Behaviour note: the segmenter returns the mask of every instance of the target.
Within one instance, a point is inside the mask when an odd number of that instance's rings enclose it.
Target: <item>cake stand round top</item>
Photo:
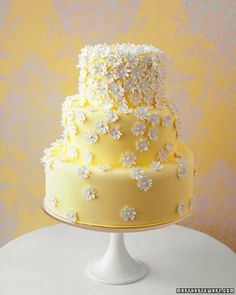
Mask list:
[[[92,280],[86,275],[85,269],[89,261],[96,259],[106,249],[109,234],[101,232],[96,232],[59,224],[34,231],[8,243],[0,249],[0,295],[49,295],[53,294],[62,295],[66,294],[75,295],[79,294],[88,295],[102,295],[111,294],[115,295],[132,294],[140,295],[145,293],[149,295],[172,295],[176,293],[176,288],[185,287],[211,287],[231,288],[235,287],[236,258],[234,252],[218,241],[203,233],[180,226],[174,225],[154,231],[146,231],[126,236],[127,248],[137,257],[147,262],[150,267],[150,274],[142,280],[134,284],[119,286],[106,285]]]
[[[177,218],[166,222],[154,224],[148,224],[137,226],[124,227],[112,226],[104,226],[85,224],[77,222],[70,222],[66,219],[62,218],[62,217],[55,214],[48,209],[44,204],[44,202],[42,202],[41,207],[44,212],[49,216],[58,221],[66,224],[69,225],[86,229],[90,230],[108,232],[124,232],[122,233],[129,232],[135,232],[151,230],[168,226],[176,223],[182,221],[190,216],[191,212],[190,211],[180,217]]]

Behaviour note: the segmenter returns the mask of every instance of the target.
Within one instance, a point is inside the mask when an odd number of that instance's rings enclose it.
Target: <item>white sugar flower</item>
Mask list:
[[[118,109],[119,113],[124,114],[128,114],[132,112],[132,109],[128,107],[128,105],[124,103],[125,104],[120,104],[118,107]]]
[[[112,83],[116,77],[115,76],[112,70],[107,70],[107,72],[105,76],[106,78],[106,82],[108,83]]]
[[[134,167],[136,168],[132,168],[130,174],[131,178],[137,180],[142,177],[144,177],[144,173],[143,169],[142,169],[138,167]]]
[[[155,127],[151,128],[150,127],[148,134],[149,138],[154,141],[156,141],[158,138],[158,129]]]
[[[158,109],[162,109],[162,110],[167,108],[167,104],[166,103],[162,101],[157,97],[155,100],[156,104],[156,108]]]
[[[121,62],[122,61],[119,55],[115,54],[117,55],[111,55],[111,54],[107,56],[107,63],[109,67],[114,67],[118,66]]]
[[[135,114],[138,119],[143,120],[147,120],[148,118],[148,112],[149,108],[145,106],[139,106],[141,107],[137,107],[135,111]]]
[[[136,162],[136,155],[132,152],[126,152],[126,153],[122,155],[121,160],[121,161],[125,167],[127,167],[131,168]]]
[[[89,168],[88,170],[87,166],[83,165],[79,167],[77,171],[77,174],[81,180],[84,179],[88,178],[90,173]]]
[[[45,169],[51,169],[53,165],[54,161],[54,159],[51,154],[51,148],[45,148],[43,153],[44,153],[43,157],[39,160],[41,160],[41,163],[43,163]]]
[[[78,218],[78,214],[73,210],[70,210],[66,212],[66,218],[69,222],[74,223],[76,222]]]
[[[82,154],[82,161],[88,164],[92,162],[93,156],[89,151],[84,151]]]
[[[151,168],[157,171],[158,171],[162,170],[164,166],[162,165],[160,161],[152,161],[150,165]]]
[[[70,136],[68,130],[64,129],[62,133],[62,139],[67,142]]]
[[[149,122],[154,126],[160,123],[160,117],[158,113],[151,113],[153,114],[149,114],[148,119]]]
[[[179,106],[174,102],[171,103],[171,108],[174,114],[178,114],[179,112]]]
[[[123,97],[124,93],[124,88],[123,88],[121,83],[119,82],[115,82],[115,81],[111,83],[108,89],[111,94],[115,97]]]
[[[49,196],[51,197],[47,197],[47,202],[49,205],[49,206],[54,208],[58,206],[58,201],[56,197],[54,196]]]
[[[67,127],[67,129],[68,133],[72,135],[76,135],[77,133],[77,129],[75,125],[75,124],[70,123]]]
[[[134,90],[130,95],[130,102],[134,104],[134,105],[138,105],[141,101],[142,100],[142,96],[141,93],[136,90]]]
[[[176,154],[177,156],[176,162],[178,163],[178,168],[177,173],[179,178],[183,178],[187,175],[188,167],[188,162],[184,158],[182,154]]]
[[[162,161],[164,161],[168,158],[169,154],[169,150],[164,146],[159,152],[159,159]]]
[[[164,116],[162,119],[162,125],[165,126],[171,126],[172,122],[172,119],[170,115],[166,115],[168,116]]]
[[[172,151],[173,151],[174,147],[175,146],[171,143],[167,143],[165,147],[166,147],[166,148],[169,152]]]
[[[101,96],[105,97],[108,95],[108,91],[107,84],[105,82],[101,82],[100,80],[100,82],[96,84],[95,88],[97,92],[97,94],[99,94]]]
[[[93,63],[90,70],[91,74],[92,74],[95,75],[93,74],[100,76],[104,76],[102,75],[106,74],[106,64],[104,62],[100,61],[99,61],[95,64],[97,65],[93,65]]]
[[[181,137],[182,137],[183,128],[181,120],[178,118],[176,118],[175,121],[175,126],[177,133],[178,136]]]
[[[181,164],[183,165],[179,165],[178,168],[178,177],[182,179],[183,178],[187,175],[187,165],[185,164]]]
[[[135,218],[136,213],[135,208],[131,208],[126,207],[122,208],[122,209],[120,213],[121,218],[126,222],[130,220],[133,221]]]
[[[136,142],[136,147],[138,151],[142,152],[147,151],[150,144],[150,142],[146,139],[140,139],[140,140]]]
[[[85,188],[84,188],[82,192],[83,197],[87,200],[90,200],[95,199],[96,195],[96,191],[91,187],[89,186]]]
[[[120,64],[117,68],[116,74],[117,72],[117,77],[123,79],[123,78],[127,78],[129,75],[130,71],[128,67],[126,65]]]
[[[134,83],[135,83],[131,77],[126,81],[125,80],[124,87],[125,91],[131,93],[133,93],[135,90]]]
[[[152,180],[146,176],[143,177],[138,179],[138,180],[137,184],[139,189],[146,192],[147,191],[152,187]]]
[[[184,157],[182,153],[176,152],[175,154],[176,158],[176,162],[180,164],[184,161]]]
[[[185,209],[184,203],[180,202],[178,205],[177,210],[179,214],[183,214]]]
[[[108,111],[107,111],[105,115],[106,117],[106,119],[109,123],[114,122],[118,120],[118,116],[117,114],[114,110],[110,110]]]
[[[85,104],[86,100],[84,97],[78,94],[74,95],[74,96],[76,100],[75,105],[78,107],[83,106]]]
[[[145,73],[143,68],[141,68],[138,64],[136,67],[135,65],[132,69],[132,73],[131,71],[132,76],[136,79],[139,79],[140,77],[144,77]]]
[[[99,120],[100,121],[96,121],[95,126],[96,131],[99,133],[104,134],[108,132],[108,127],[106,122]]]
[[[122,134],[120,130],[120,127],[112,127],[109,132],[109,134],[111,138],[116,140],[121,139],[119,138],[123,135]]]
[[[97,143],[98,139],[98,137],[96,133],[92,131],[88,131],[85,135],[84,138],[89,144],[93,144]]]
[[[141,123],[135,123],[131,128],[132,133],[137,136],[143,135],[145,131],[145,124]]]
[[[78,152],[76,146],[70,144],[68,148],[67,154],[67,158],[73,159],[77,158],[78,154]]]
[[[110,111],[113,106],[114,106],[114,102],[108,97],[103,97],[101,104],[103,105],[101,105],[101,109],[103,112],[107,112]],[[107,119],[106,121],[108,121]]]
[[[137,59],[134,53],[130,53],[128,52],[124,55],[124,59],[127,65],[127,66],[131,67],[131,68],[137,64]]]
[[[76,113],[76,118],[78,122],[83,123],[86,119],[86,117],[84,111],[80,110],[77,110]]]
[[[98,164],[98,169],[103,172],[106,172],[111,170],[111,166],[107,164],[100,164],[99,166]]]

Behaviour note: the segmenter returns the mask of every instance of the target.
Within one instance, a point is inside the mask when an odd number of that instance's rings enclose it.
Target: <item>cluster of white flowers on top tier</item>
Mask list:
[[[155,105],[155,98],[162,98],[164,94],[164,82],[166,75],[164,63],[164,53],[157,48],[150,45],[118,44],[113,45],[100,44],[93,46],[87,46],[82,49],[79,58],[78,66],[80,70],[79,83],[79,94],[98,107],[100,105],[106,109],[110,109],[115,106],[126,112],[128,111],[127,104],[137,105],[141,103],[148,105]]]

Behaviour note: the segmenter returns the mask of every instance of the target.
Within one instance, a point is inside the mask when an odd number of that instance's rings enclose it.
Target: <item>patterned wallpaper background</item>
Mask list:
[[[167,94],[177,102],[182,113],[183,129],[183,139],[196,154],[198,174],[195,179],[195,204],[192,216],[181,224],[208,233],[236,250],[236,117],[236,1],[232,0],[95,0],[0,0],[0,94],[0,120],[1,124],[0,167],[0,245],[24,233],[56,222],[42,212],[40,205],[44,192],[44,172],[40,160],[43,149],[60,135],[61,104],[66,96],[75,93],[77,89],[78,71],[75,66],[80,48],[89,43],[116,42],[151,43],[165,51],[168,56],[168,69]]]

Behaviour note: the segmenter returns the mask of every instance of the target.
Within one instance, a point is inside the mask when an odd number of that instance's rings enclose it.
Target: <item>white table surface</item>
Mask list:
[[[109,233],[92,231],[61,224],[43,228],[24,235],[10,242],[0,249],[0,295],[7,295],[107,295],[126,295],[155,295],[175,294],[177,287],[236,287],[236,256],[234,252],[220,242],[205,234],[185,227],[176,225],[149,231],[125,234],[125,240],[128,251],[132,256],[140,259],[149,265],[150,273],[142,280],[129,285],[106,285],[93,280],[88,277],[85,270],[88,263],[102,256],[108,245]]]

